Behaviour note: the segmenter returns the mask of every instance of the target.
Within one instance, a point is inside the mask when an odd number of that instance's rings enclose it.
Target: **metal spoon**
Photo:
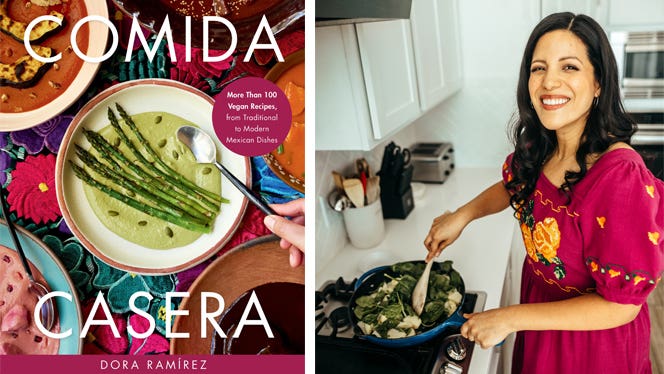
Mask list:
[[[352,203],[349,198],[340,191],[335,189],[330,192],[327,197],[328,205],[334,210],[338,212],[342,212],[344,210],[351,207]]]
[[[263,212],[267,215],[276,215],[278,214],[259,198],[242,182],[236,177],[232,173],[216,160],[216,148],[212,140],[209,135],[200,129],[192,126],[182,126],[176,131],[177,138],[191,150],[198,163],[213,163],[229,181],[237,188],[253,203]]]
[[[40,299],[50,292],[43,284],[35,280],[25,254],[17,236],[15,227],[10,218],[9,208],[7,207],[4,188],[0,187],[0,197],[3,213],[15,247],[20,256],[22,263],[30,282],[29,289],[37,295],[39,300]],[[42,305],[40,312],[40,319],[41,323],[45,329],[50,331],[53,327],[55,323],[55,306],[52,298],[48,298]]]

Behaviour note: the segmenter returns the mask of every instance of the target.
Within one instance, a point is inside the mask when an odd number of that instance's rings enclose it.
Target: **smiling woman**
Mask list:
[[[425,241],[432,257],[451,244],[472,220],[512,207],[519,224],[527,252],[522,270],[520,304],[467,315],[468,321],[461,328],[461,334],[484,348],[495,345],[511,333],[517,332],[513,361],[513,373],[607,372],[650,373],[649,347],[650,323],[646,301],[664,272],[664,217],[661,213],[664,185],[647,170],[641,157],[628,144],[636,126],[622,108],[616,63],[605,33],[592,18],[570,13],[557,13],[544,18],[531,33],[523,54],[517,91],[518,112],[514,117],[513,138],[516,146],[503,165],[503,179],[454,212],[436,218]],[[615,341],[630,341],[628,348]]]
[[[583,41],[568,30],[557,30],[543,36],[538,43],[533,55],[528,84],[531,102],[543,126],[549,130],[558,131],[573,132],[575,137],[582,133],[593,101],[597,99],[600,93],[599,83],[595,79],[594,69],[587,55]]]

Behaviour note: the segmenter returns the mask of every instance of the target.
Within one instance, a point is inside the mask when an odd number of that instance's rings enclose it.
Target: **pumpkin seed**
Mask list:
[[[116,211],[110,210],[107,213],[110,215],[108,216],[114,217],[119,215],[120,214]]]

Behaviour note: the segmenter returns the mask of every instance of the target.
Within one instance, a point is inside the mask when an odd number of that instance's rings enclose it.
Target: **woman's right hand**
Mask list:
[[[434,219],[429,232],[424,241],[425,246],[429,252],[426,258],[427,262],[438,256],[444,249],[455,241],[459,237],[467,222],[459,212],[459,210],[453,212],[447,211]]]

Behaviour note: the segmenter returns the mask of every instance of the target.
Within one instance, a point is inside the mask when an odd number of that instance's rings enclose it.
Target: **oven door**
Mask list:
[[[632,32],[615,31],[611,33],[611,43],[618,66],[623,97],[627,99],[643,99],[664,98],[664,31]]]
[[[654,42],[651,44],[627,44],[625,47],[625,53],[623,83],[623,87],[664,87],[664,42]]]

